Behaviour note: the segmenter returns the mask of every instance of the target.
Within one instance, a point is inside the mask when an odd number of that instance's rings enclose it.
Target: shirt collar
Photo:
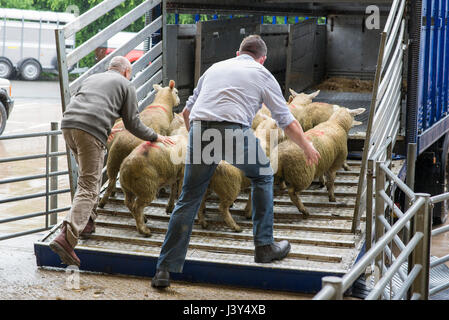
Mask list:
[[[242,59],[247,59],[254,60],[254,58],[248,54],[240,54],[240,55],[236,57]]]

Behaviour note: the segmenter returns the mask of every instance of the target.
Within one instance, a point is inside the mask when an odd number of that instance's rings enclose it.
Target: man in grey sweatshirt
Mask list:
[[[79,87],[63,115],[61,126],[66,144],[72,152],[78,165],[79,174],[76,191],[70,211],[64,220],[61,232],[50,244],[50,248],[59,255],[64,264],[80,266],[80,261],[73,249],[76,245],[80,236],[86,236],[95,231],[96,207],[100,190],[101,176],[108,137],[116,120],[121,117],[126,129],[140,139],[153,142],[161,142],[168,145],[174,143],[167,137],[159,135],[152,129],[144,125],[140,120],[137,105],[136,91],[130,80],[132,72],[132,66],[126,58],[119,56],[112,59],[108,71],[90,76]]]

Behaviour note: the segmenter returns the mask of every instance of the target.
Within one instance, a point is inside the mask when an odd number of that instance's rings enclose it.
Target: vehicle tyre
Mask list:
[[[20,68],[19,66],[19,71],[21,78],[28,81],[32,81],[36,80],[40,77],[42,70],[42,68],[40,64],[37,60],[31,59],[27,59],[21,63]]]
[[[8,58],[4,57],[0,57],[0,78],[4,78],[9,79],[13,76],[14,72],[14,67],[10,60]]]
[[[0,102],[0,135],[2,134],[6,126],[7,116],[6,109],[2,102]]]

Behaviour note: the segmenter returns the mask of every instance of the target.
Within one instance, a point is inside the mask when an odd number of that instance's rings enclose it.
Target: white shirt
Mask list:
[[[277,123],[279,127],[283,129],[295,120],[287,106],[278,82],[270,72],[262,65],[245,53],[237,57],[216,63],[205,72],[199,80],[196,88],[186,103],[186,108],[191,112],[189,120],[222,121],[237,123],[250,127],[257,111],[261,108],[263,102],[271,112],[273,118]]]

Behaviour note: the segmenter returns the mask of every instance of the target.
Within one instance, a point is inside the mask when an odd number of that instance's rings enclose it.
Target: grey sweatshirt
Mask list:
[[[137,100],[135,86],[119,73],[113,70],[93,75],[84,80],[77,91],[72,97],[71,101],[64,112],[61,124],[61,128],[74,128],[83,130],[91,134],[106,145],[108,137],[116,120],[121,117],[126,129],[139,138],[146,141],[155,141],[158,136],[153,129],[146,127],[140,120],[137,105]]]

